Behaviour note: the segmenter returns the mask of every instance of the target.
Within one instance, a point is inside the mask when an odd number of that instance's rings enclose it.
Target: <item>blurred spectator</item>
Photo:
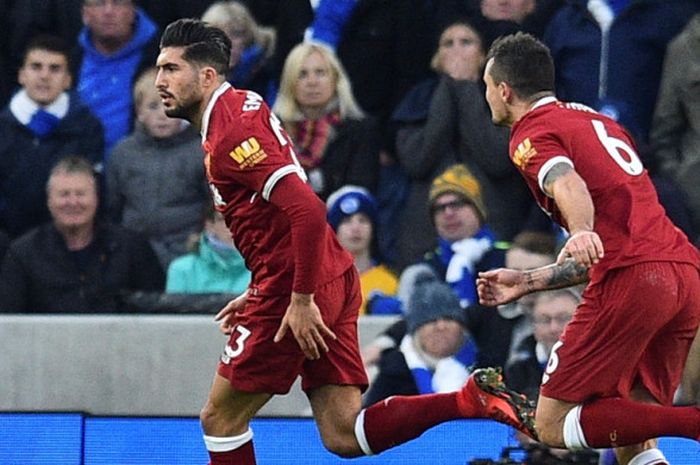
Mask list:
[[[485,100],[481,74],[485,59],[485,45],[478,30],[467,22],[461,20],[447,26],[442,32],[431,65],[439,75],[419,84],[409,92],[394,112],[393,119],[398,125],[396,148],[399,162],[410,181],[410,187],[397,224],[397,266],[401,268],[414,261],[432,245],[431,217],[426,200],[432,179],[448,166],[457,162],[465,164],[478,180],[483,190],[483,201],[490,214],[489,221],[499,239],[509,240],[521,229],[533,205],[532,200],[526,186],[507,156],[509,130],[492,124],[490,112]]]
[[[218,1],[210,6],[202,16],[202,20],[220,28],[226,33],[232,43],[230,63],[231,70],[227,79],[234,87],[254,91],[263,96],[268,94],[271,78],[268,63],[274,51],[275,41],[274,30],[258,26],[246,7],[238,1]]]
[[[433,274],[429,272],[418,276],[415,287],[409,299],[405,318],[408,330],[398,346],[382,352],[379,362],[379,372],[372,382],[364,401],[364,405],[369,405],[393,395],[413,395],[456,391],[463,385],[470,373],[470,367],[474,361],[476,349],[466,330],[463,312],[458,300],[450,288]]]
[[[480,360],[483,365],[504,366],[519,345],[521,341],[532,334],[532,323],[531,318],[534,295],[526,295],[514,302],[496,308],[473,305],[465,309],[469,329],[472,333],[480,350]],[[505,267],[519,270],[536,268],[553,263],[556,259],[557,241],[553,234],[536,231],[523,231],[515,237],[505,254]]]
[[[101,162],[104,145],[102,127],[87,107],[80,102],[76,95],[68,92],[72,82],[69,66],[67,45],[59,38],[50,36],[39,36],[32,40],[28,46],[18,76],[21,88],[12,98],[9,105],[0,113],[0,227],[12,237],[18,236],[30,229],[48,221],[50,217],[46,205],[45,189],[50,170],[59,159],[70,154],[82,155],[95,163]]]
[[[167,25],[176,20],[182,18],[199,18],[204,12],[215,0],[138,0],[137,3],[146,13],[151,18],[156,22],[160,30],[164,30]]]
[[[544,40],[550,49],[556,67],[556,94],[560,100],[584,103],[617,120],[627,128],[640,144],[646,143],[657,96],[665,51],[668,43],[683,27],[698,8],[696,2],[680,0],[671,1],[659,0],[574,0],[567,2],[555,15],[545,31]]]
[[[520,342],[514,354],[508,361],[505,371],[505,378],[510,388],[527,395],[532,400],[536,400],[539,395],[539,387],[543,380],[543,374],[553,347],[559,339],[566,325],[571,319],[580,300],[580,296],[575,288],[567,288],[558,290],[541,292],[533,294],[532,313],[532,334]]]
[[[492,231],[486,222],[487,214],[479,182],[463,164],[457,164],[450,167],[432,181],[428,197],[429,206],[438,242],[437,248],[427,253],[422,261],[406,268],[402,273],[400,279],[399,298],[406,304],[408,295],[412,294],[415,278],[424,269],[428,269],[451,286],[458,297],[463,308],[477,302],[477,297],[475,283],[478,272],[503,266],[506,244],[497,242]]]
[[[77,88],[80,96],[102,123],[105,133],[105,161],[107,161],[115,143],[128,134],[132,128],[133,105],[131,91],[134,81],[141,71],[154,65],[158,52],[158,38],[156,25],[143,11],[135,6],[132,0],[83,0],[82,17],[85,25],[78,38],[78,46],[74,49],[73,64],[77,81]]]
[[[292,139],[299,162],[306,172],[311,186],[324,201],[332,192],[347,184],[357,185],[373,191],[377,183],[379,143],[376,134],[376,126],[371,118],[366,118],[354,99],[350,83],[341,65],[333,52],[325,46],[318,44],[304,43],[296,46],[287,58],[282,76],[280,91],[273,108]]]
[[[369,114],[377,118],[381,129],[383,149],[393,153],[394,139],[386,126],[395,107],[409,89],[430,74],[429,66],[435,29],[433,14],[436,2],[427,2],[423,0],[388,0],[382,1],[358,0],[345,24],[337,47],[337,54],[347,72],[355,90],[355,95],[361,107]]]
[[[476,366],[504,366],[520,341],[532,334],[531,314],[532,296],[526,296],[511,304],[500,306],[496,309],[475,304],[465,308],[464,312],[466,325],[478,349],[476,360]],[[536,231],[523,231],[516,236],[505,254],[505,266],[514,269],[530,269],[551,264],[556,258],[556,241],[554,235]],[[382,350],[397,346],[406,332],[406,324],[400,320],[363,349],[363,359],[366,365],[372,365],[376,363]],[[405,295],[410,294],[410,288],[401,293]],[[439,270],[432,269],[436,274]]]
[[[377,205],[374,197],[364,188],[349,185],[341,188],[330,195],[327,201],[328,215],[328,221],[336,233],[340,244],[353,255],[355,266],[360,274],[361,290],[363,303],[360,309],[360,314],[377,314],[400,313],[400,306],[395,299],[388,299],[384,297],[396,295],[398,280],[395,274],[384,264],[379,259],[376,246]]]
[[[6,57],[6,66],[2,71],[7,71],[11,86],[9,90],[13,89],[17,72],[22,63],[25,50],[30,41],[38,35],[49,35],[59,37],[70,46],[74,45],[80,30],[83,26],[81,15],[82,0],[0,0],[0,10],[3,14],[0,20],[0,30],[3,31],[2,42],[3,46],[0,54]]]
[[[52,170],[47,185],[48,205],[53,222],[35,228],[12,242],[4,258],[0,272],[0,311],[22,313],[88,313],[119,312],[127,310],[122,304],[124,298],[131,292],[139,290],[163,290],[164,274],[155,255],[146,241],[131,233],[98,220],[96,216],[98,203],[97,180],[90,162],[82,158],[70,156],[56,163]]]
[[[10,240],[9,236],[4,232],[4,231],[0,230],[0,265],[2,262],[2,260],[9,246]]]
[[[276,43],[274,52],[270,60],[270,69],[272,80],[279,84],[280,77],[288,55],[295,46],[303,41],[306,28],[310,25],[314,17],[314,8],[311,0],[244,0],[244,2],[259,24],[274,28],[276,35]],[[267,95],[267,100],[272,104],[275,100],[274,95]]]
[[[250,281],[251,275],[246,266],[243,258],[233,244],[230,231],[226,225],[223,216],[210,205],[206,210],[203,232],[195,236],[191,252],[175,259],[170,265],[167,271],[166,292],[171,293],[217,293],[240,294],[246,290]]]
[[[306,41],[311,41],[320,42],[328,46],[335,51],[339,42],[346,23],[352,14],[355,8],[359,3],[355,0],[319,0],[315,8],[313,20],[305,32],[304,37]]]
[[[696,176],[700,169],[700,13],[694,16],[683,31],[669,45],[666,55],[656,108],[650,135],[650,143],[654,157],[654,164],[660,173],[677,184],[685,194],[691,215],[692,226],[696,234],[700,229],[700,185]]]
[[[183,120],[168,117],[155,86],[156,68],[151,68],[141,75],[134,84],[133,95],[137,122],[134,132],[119,143],[114,149],[107,174],[107,209],[112,220],[147,237],[165,270],[174,258],[187,253],[187,238],[201,229],[202,213],[210,199],[205,177],[200,138],[196,131]]]

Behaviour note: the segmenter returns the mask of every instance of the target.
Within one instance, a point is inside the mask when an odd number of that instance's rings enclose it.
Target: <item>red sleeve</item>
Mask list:
[[[295,272],[292,290],[297,293],[310,294],[315,292],[325,247],[326,235],[328,231],[325,206],[311,189],[295,173],[283,177],[275,185],[270,198],[271,203],[283,210],[289,218],[290,223],[292,247],[294,251]]]

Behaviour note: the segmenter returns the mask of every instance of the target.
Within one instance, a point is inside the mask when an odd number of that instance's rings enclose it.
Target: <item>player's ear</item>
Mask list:
[[[220,83],[219,80],[219,75],[216,70],[212,67],[205,66],[200,69],[200,75],[201,83],[203,87],[218,87]]]
[[[501,81],[497,87],[501,100],[505,103],[512,103],[513,94],[513,88],[504,81]]]

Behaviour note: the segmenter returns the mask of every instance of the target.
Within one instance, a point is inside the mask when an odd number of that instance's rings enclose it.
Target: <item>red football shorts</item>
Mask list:
[[[700,280],[697,269],[689,264],[668,262],[646,262],[623,268],[610,270],[599,283],[586,288],[581,302],[559,341],[554,347],[544,374],[541,395],[577,404],[598,397],[627,397],[635,383],[640,382],[661,404],[670,405],[675,391],[679,384],[688,352],[697,330],[700,317]]]
[[[325,339],[330,351],[317,360],[306,359],[290,329],[279,343],[272,342],[290,301],[290,296],[249,296],[244,310],[238,314],[230,338],[218,365],[217,373],[229,380],[233,388],[241,391],[280,394],[288,393],[297,376],[302,376],[302,389],[306,390],[325,385],[358,385],[363,391],[367,388],[368,380],[360,355],[357,330],[357,321],[361,298],[359,279],[356,269],[352,267],[341,276],[319,288],[313,298],[321,312],[324,322],[337,336],[337,340]]]

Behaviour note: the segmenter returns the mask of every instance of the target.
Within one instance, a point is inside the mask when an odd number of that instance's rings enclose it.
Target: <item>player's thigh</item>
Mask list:
[[[696,336],[700,317],[700,280],[694,267],[684,264],[669,263],[670,275],[674,276],[677,283],[677,290],[673,295],[675,305],[657,305],[658,312],[668,312],[670,318],[649,343],[640,360],[638,378],[651,394],[655,400],[664,405],[671,405],[675,393],[681,381],[684,365],[688,365],[690,371],[688,375],[692,378],[698,375],[692,371],[697,370],[698,354],[690,352],[699,350],[694,341]]]
[[[679,405],[690,405],[695,404],[700,406],[700,329],[699,329],[691,346],[685,365],[680,387],[679,394],[676,400]]]
[[[345,441],[355,442],[354,435],[355,420],[361,408],[361,392],[359,386],[349,385],[325,385],[307,391],[313,414],[324,442]]]
[[[242,434],[247,431],[249,422],[257,412],[262,408],[272,395],[268,393],[254,393],[237,390],[232,387],[229,380],[216,373],[206,402],[200,416],[205,434],[216,436],[230,436]]]
[[[644,356],[656,351],[654,342],[677,313],[677,281],[670,271],[669,264],[649,262],[609,271],[604,280],[586,288],[582,300],[575,313],[550,355],[541,387],[542,394],[548,397],[578,404],[597,397],[627,397],[638,377]],[[658,390],[654,384],[661,385],[664,379],[648,385],[657,398],[661,400],[665,386]],[[655,352],[656,358],[668,363],[668,352]]]

